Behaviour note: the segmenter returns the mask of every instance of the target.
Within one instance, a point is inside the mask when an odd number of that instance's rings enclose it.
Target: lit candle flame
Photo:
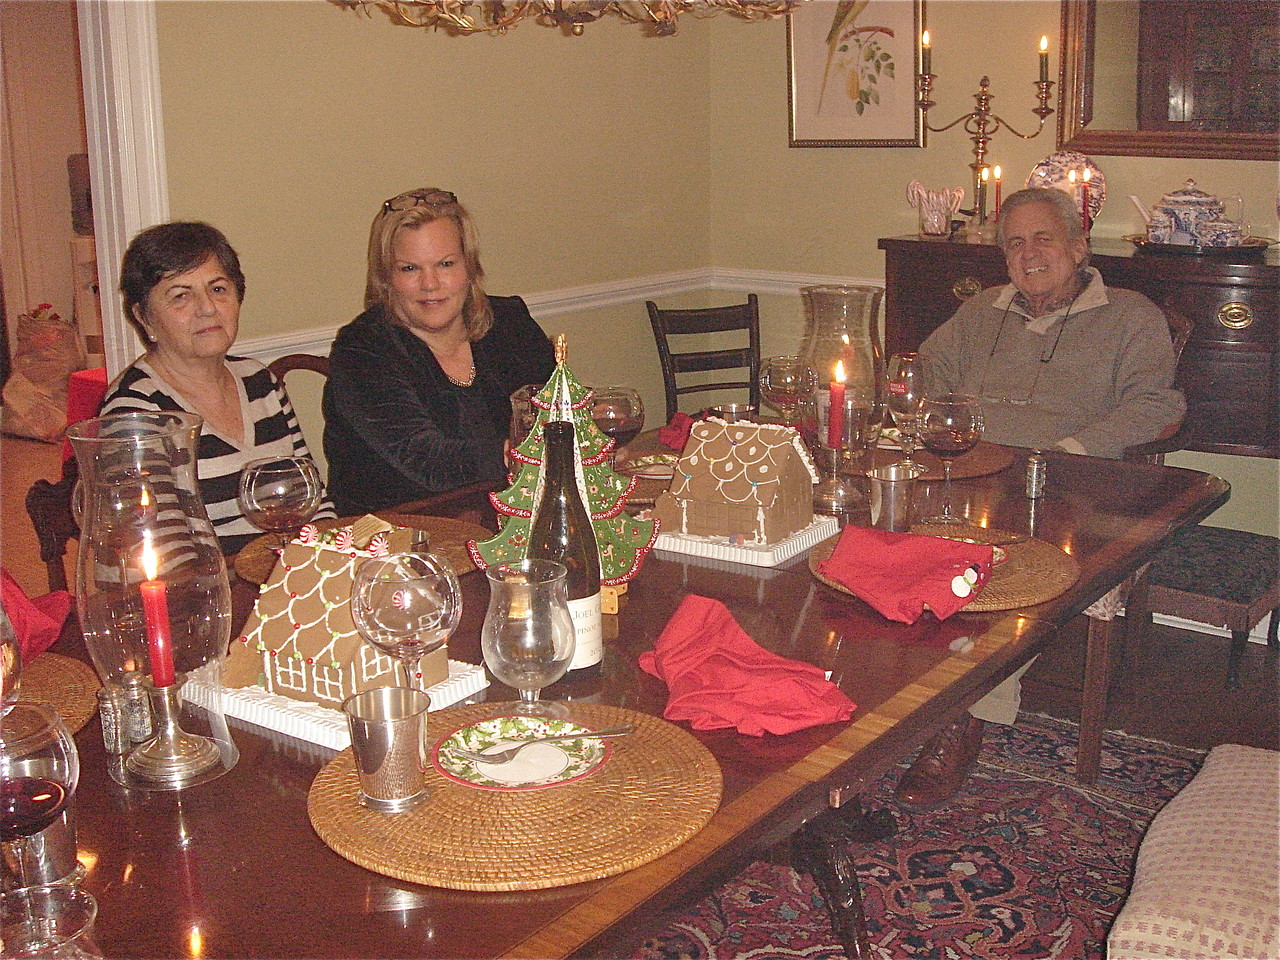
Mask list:
[[[1041,53],[1047,52],[1048,46],[1048,40],[1047,36],[1042,36],[1039,47]]]
[[[981,179],[984,183],[988,181],[991,173],[990,168],[984,166],[981,171]]]
[[[1074,186],[1077,179],[1077,175],[1075,170],[1068,170],[1068,179],[1070,183]]]
[[[151,535],[149,531],[144,533],[144,539],[141,558],[142,567],[147,580],[152,582],[157,578],[159,567],[158,557],[151,542]]]
[[[1088,183],[1091,179],[1091,168],[1085,168],[1082,175],[1084,181]]]
[[[993,172],[994,178],[997,182],[1001,179],[1002,175],[1002,169],[1000,165],[995,165]]]
[[[921,42],[923,47],[929,47],[931,43],[930,33],[928,30],[924,30],[921,37]]]
[[[834,373],[834,381],[842,384],[846,382],[846,376],[842,360],[838,360],[836,363]]]

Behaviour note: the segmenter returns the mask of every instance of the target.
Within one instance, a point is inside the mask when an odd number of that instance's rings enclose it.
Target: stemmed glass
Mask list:
[[[490,601],[482,629],[481,642],[485,665],[498,680],[519,691],[520,701],[513,710],[504,706],[501,711],[530,715],[568,717],[564,706],[539,700],[540,691],[562,677],[568,669],[575,647],[575,634],[568,606],[565,565],[554,560],[525,560],[513,563],[491,566],[486,570],[490,585]]]
[[[887,367],[887,405],[894,423],[900,432],[905,463],[914,463],[913,455],[917,441],[918,419],[922,400],[924,396],[924,360],[919,354],[912,352],[893,354]]]
[[[948,393],[924,396],[919,417],[919,427],[923,446],[942,460],[944,469],[944,486],[943,509],[941,515],[929,518],[926,522],[943,523],[959,523],[962,519],[953,515],[951,507],[951,472],[953,460],[973,449],[981,438],[984,426],[982,408],[976,397],[963,394]]]
[[[428,553],[399,553],[365,560],[357,568],[352,589],[351,610],[354,622],[363,639],[382,652],[399,661],[406,687],[419,689],[416,667],[422,657],[444,645],[459,623],[462,606],[461,591],[455,574],[445,557]]]
[[[17,701],[20,690],[22,667],[21,646],[11,622],[6,612],[0,607],[0,685],[3,695],[0,705],[0,718],[7,712],[10,705]]]
[[[246,518],[255,526],[276,536],[282,549],[315,514],[323,499],[323,488],[316,464],[308,457],[288,456],[261,459],[248,462],[240,471],[238,497],[239,505]]]
[[[591,404],[591,416],[596,426],[616,442],[611,458],[611,467],[615,465],[617,450],[634,440],[644,427],[644,408],[640,395],[635,389],[624,386],[612,386],[594,389]]]
[[[0,726],[0,844],[5,848],[4,861],[18,864],[20,886],[28,886],[25,875],[26,847],[34,836],[61,816],[77,785],[79,770],[78,754],[71,735],[54,709],[45,703],[18,701],[9,707]]]
[[[785,426],[793,426],[796,422],[799,409],[816,388],[817,380],[814,371],[798,356],[777,356],[767,358],[761,363],[760,378],[761,395],[765,403],[779,412]]]

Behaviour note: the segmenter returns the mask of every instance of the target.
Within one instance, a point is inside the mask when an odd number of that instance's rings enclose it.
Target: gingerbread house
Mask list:
[[[336,708],[350,695],[373,686],[395,684],[396,663],[360,638],[349,609],[355,568],[365,558],[411,549],[413,532],[368,515],[351,526],[320,532],[310,524],[285,547],[261,591],[242,633],[233,639],[222,682],[228,688],[257,687],[288,698]],[[424,687],[440,681],[448,676],[447,653],[443,648],[421,660]]]
[[[796,429],[778,425],[741,422],[728,423],[716,417],[695,422],[669,489],[658,497],[653,511],[664,532],[704,537],[726,537],[735,542],[754,544],[774,544],[809,526],[813,520],[812,485],[819,480],[811,459]]]

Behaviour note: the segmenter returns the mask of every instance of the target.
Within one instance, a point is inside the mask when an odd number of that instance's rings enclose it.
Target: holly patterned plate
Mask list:
[[[432,755],[432,763],[440,774],[457,783],[482,789],[501,791],[543,789],[574,781],[586,776],[602,765],[612,752],[612,744],[608,741],[589,737],[590,729],[570,721],[544,717],[501,716],[487,719],[458,729],[436,743]],[[501,764],[487,764],[470,760],[455,753],[456,748],[479,754],[490,748],[503,748],[542,736],[578,733],[585,734],[583,739],[534,744],[526,747],[512,760]]]

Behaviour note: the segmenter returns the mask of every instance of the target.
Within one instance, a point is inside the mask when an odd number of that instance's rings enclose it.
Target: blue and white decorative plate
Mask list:
[[[1071,170],[1076,171],[1076,185],[1075,194],[1077,210],[1081,210],[1083,204],[1081,187],[1084,169],[1090,170],[1089,190],[1090,221],[1097,219],[1106,197],[1106,181],[1102,171],[1089,156],[1073,151],[1058,151],[1041,161],[1033,170],[1026,183],[1027,188],[1051,187],[1070,192],[1068,175]]]
[[[460,784],[495,791],[525,791],[552,787],[585,777],[603,764],[612,752],[611,741],[589,737],[590,729],[569,721],[555,718],[508,715],[486,719],[456,730],[438,742],[432,752],[433,765],[445,777]],[[508,747],[540,736],[568,734],[581,732],[583,739],[531,744],[506,763],[488,764],[470,760],[457,754],[452,748],[459,748],[475,753],[484,753],[487,749]]]

